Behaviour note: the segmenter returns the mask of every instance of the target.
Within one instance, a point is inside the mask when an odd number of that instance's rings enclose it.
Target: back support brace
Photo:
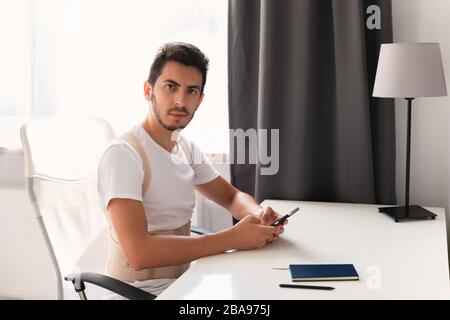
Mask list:
[[[148,280],[152,279],[171,278],[169,279],[177,278],[189,268],[189,263],[171,266],[152,268],[136,271],[131,267],[118,240],[117,234],[111,221],[110,213],[106,211],[107,219],[109,223],[109,254],[106,274],[112,277],[125,282],[131,282]],[[148,156],[136,136],[129,131],[118,138],[125,141],[138,153],[142,161],[144,174],[142,189],[142,196],[148,190],[151,178],[151,168]],[[190,236],[190,222],[179,228],[171,230],[161,230],[149,233],[153,235],[165,235]],[[181,147],[189,163],[193,164],[193,158],[187,141],[181,135],[178,140]]]

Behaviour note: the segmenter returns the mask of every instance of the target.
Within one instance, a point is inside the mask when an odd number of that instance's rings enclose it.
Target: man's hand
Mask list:
[[[262,208],[254,198],[248,194],[240,191],[234,187],[222,177],[220,176],[215,179],[205,184],[199,185],[196,186],[196,190],[211,200],[228,210],[237,219],[246,223],[250,221],[254,224],[267,227],[271,225],[275,220],[281,217],[277,212],[273,211],[271,207]],[[264,243],[273,241],[278,239],[278,236],[283,233],[284,229],[283,226],[287,224],[287,219],[285,222],[277,228],[273,238],[267,239]],[[255,218],[247,218],[249,215]],[[248,240],[242,240],[245,242]]]
[[[258,215],[261,224],[270,226],[270,225],[278,219],[281,218],[281,215],[275,211],[270,207],[267,207],[260,211]],[[279,230],[280,230],[274,237],[273,239],[268,242],[270,242],[278,240],[279,235],[283,233],[284,231],[284,227],[288,222],[288,220],[286,219]]]
[[[253,215],[248,215],[239,222],[239,223],[232,227],[234,246],[237,249],[255,249],[263,247],[267,243],[271,242],[280,234],[282,227],[281,225],[276,227],[264,225],[260,224],[260,220],[257,216]]]

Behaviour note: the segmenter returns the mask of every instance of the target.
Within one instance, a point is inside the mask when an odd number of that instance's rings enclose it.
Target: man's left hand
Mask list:
[[[261,224],[266,225],[270,225],[278,219],[281,218],[281,215],[270,207],[266,207],[258,214],[260,221]],[[274,241],[278,240],[278,236],[284,232],[284,227],[288,222],[287,218],[279,229],[279,233],[278,231],[274,236]]]

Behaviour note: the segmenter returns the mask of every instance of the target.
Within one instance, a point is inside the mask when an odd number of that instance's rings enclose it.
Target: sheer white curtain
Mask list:
[[[166,42],[175,41],[190,42],[199,47],[210,59],[210,70],[205,91],[205,98],[193,121],[185,131],[207,153],[228,153],[227,64],[227,0],[174,0],[170,1],[150,0],[0,0],[1,30],[2,39],[6,34],[8,55],[0,60],[1,70],[5,65],[7,72],[0,75],[0,121],[10,124],[7,129],[3,125],[0,134],[12,144],[19,143],[17,130],[10,127],[14,116],[19,124],[23,117],[56,116],[72,117],[85,116],[101,117],[109,121],[118,133],[140,122],[147,113],[148,106],[143,97],[143,84],[147,77],[152,60],[159,47]],[[0,145],[8,143],[0,138]]]
[[[33,40],[32,33],[33,25],[32,2],[29,0],[0,0],[0,148],[14,148],[18,146],[19,139],[18,132],[18,128],[24,117],[28,116],[31,110],[32,96],[32,84]]]

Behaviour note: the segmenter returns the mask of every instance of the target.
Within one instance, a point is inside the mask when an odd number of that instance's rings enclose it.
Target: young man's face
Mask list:
[[[153,114],[162,126],[168,130],[172,131],[185,128],[192,119],[203,98],[201,93],[202,79],[202,72],[193,66],[186,66],[177,62],[170,61],[165,64],[160,75],[157,79],[153,88],[148,81],[145,83],[144,92],[146,98],[151,104]]]

